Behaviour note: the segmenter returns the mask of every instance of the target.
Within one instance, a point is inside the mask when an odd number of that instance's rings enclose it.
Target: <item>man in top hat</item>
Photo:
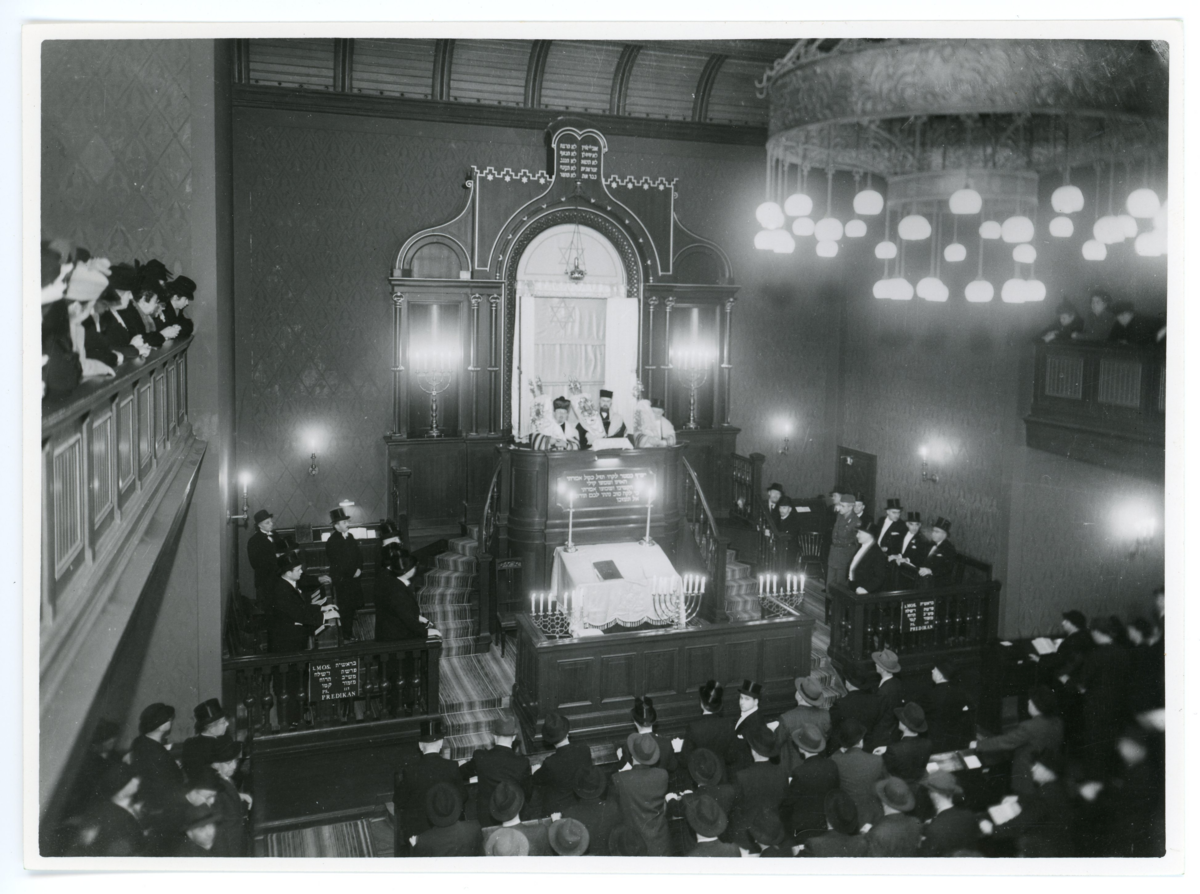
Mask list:
[[[628,736],[624,748],[632,761],[632,766],[613,775],[610,782],[616,794],[624,825],[644,839],[648,856],[668,856],[670,851],[670,840],[666,816],[666,796],[669,784],[669,773],[659,766],[660,754],[659,744],[653,735],[634,732]]]
[[[875,789],[875,783],[889,775],[881,757],[863,749],[863,741],[867,731],[856,720],[847,720],[836,731],[842,747],[831,756],[839,771],[839,788],[854,800],[862,823],[873,823],[883,814]]]
[[[920,783],[928,792],[936,814],[925,826],[924,839],[918,855],[926,857],[942,857],[960,850],[971,850],[975,848],[981,835],[979,821],[972,811],[960,806],[955,806],[955,796],[961,796],[963,792],[952,772],[937,771],[927,776]]]
[[[750,766],[754,763],[748,740],[756,728],[766,728],[766,722],[758,708],[762,690],[761,684],[753,681],[744,679],[738,691],[738,700],[739,714],[734,723],[734,737],[726,753],[726,762],[732,774]]]
[[[599,393],[599,417],[602,424],[606,438],[620,438],[625,436],[627,431],[625,423],[619,412],[612,408],[613,398],[613,392],[608,389],[601,389]],[[590,445],[588,441],[587,432],[581,423],[576,426],[579,435],[580,449],[588,449]]]
[[[593,765],[580,770],[575,781],[574,791],[576,803],[567,806],[561,811],[564,818],[570,818],[581,822],[588,830],[590,842],[588,853],[594,856],[608,856],[608,840],[613,830],[621,824],[620,808],[615,797],[606,797],[608,781],[605,772]]]
[[[330,511],[330,518],[334,527],[325,546],[337,606],[341,615],[341,623],[344,637],[351,642],[357,639],[354,626],[354,621],[357,611],[365,604],[360,581],[363,563],[360,547],[356,539],[349,531],[351,519],[344,509],[340,506]]]
[[[791,734],[791,741],[803,761],[793,766],[790,779],[791,827],[794,836],[799,843],[826,831],[824,800],[828,792],[839,788],[840,776],[837,764],[830,758],[825,756],[827,745],[825,736],[815,724],[808,723]]]
[[[581,856],[588,852],[590,844],[590,834],[585,825],[575,819],[563,817],[552,822],[548,831],[548,835],[551,848],[557,856]]]
[[[708,680],[700,687],[699,698],[701,717],[689,721],[685,729],[680,756],[682,761],[686,763],[694,750],[702,748],[708,749],[723,759],[734,739],[733,720],[721,715],[724,687],[717,680]]]
[[[957,553],[955,546],[949,539],[951,522],[943,517],[938,517],[933,523],[931,531],[932,544],[918,564],[918,575],[934,586],[948,586],[953,584]]]
[[[221,820],[210,806],[201,805],[189,805],[183,814],[182,830],[185,836],[174,855],[180,857],[207,857],[218,856],[213,852],[218,824]]]
[[[865,837],[858,832],[865,822],[852,797],[842,790],[833,790],[826,795],[824,805],[828,832],[808,839],[800,855],[807,857],[825,858],[836,857],[863,857],[867,855],[867,843]]]
[[[879,547],[887,556],[899,550],[905,531],[904,526],[901,520],[902,508],[900,498],[887,498],[885,513],[871,528],[872,532]]]
[[[1019,722],[1013,729],[999,735],[981,738],[976,744],[976,749],[981,755],[1012,754],[1011,787],[1018,796],[1033,793],[1035,783],[1031,769],[1035,754],[1062,753],[1064,738],[1063,720],[1059,715],[1057,698],[1052,690],[1044,686],[1038,686],[1031,691],[1027,704],[1028,718]]]
[[[767,500],[766,511],[772,522],[778,527],[780,518],[779,511],[779,504],[785,493],[783,486],[779,482],[775,482],[768,485],[766,496]]]
[[[921,533],[921,514],[917,511],[905,512],[904,523],[905,530],[895,552],[888,554],[888,561],[895,564],[897,571],[903,579],[915,582],[917,578],[917,568],[922,558],[928,553],[929,545]]]
[[[170,738],[176,710],[171,706],[154,702],[142,711],[138,725],[139,735],[132,741],[127,760],[135,775],[141,778],[139,794],[143,809],[143,821],[151,833],[150,850],[158,855],[164,855],[171,839],[171,833],[186,803],[186,777],[169,752]]]
[[[913,783],[923,777],[932,752],[932,744],[926,735],[928,728],[924,711],[917,702],[909,702],[894,711],[899,725],[900,739],[888,745],[884,757],[885,766],[892,775]]]
[[[713,797],[705,794],[685,800],[684,812],[688,825],[696,836],[696,845],[687,853],[688,857],[741,857],[741,852],[737,844],[720,841],[719,837],[727,828],[728,820],[724,811]]]
[[[426,819],[426,828],[415,836],[416,840],[411,843],[411,857],[472,857],[483,855],[483,836],[481,826],[477,821],[463,819],[463,796],[456,779],[454,783],[440,782],[430,787],[425,796],[424,803]]]
[[[168,302],[162,307],[163,319],[167,327],[178,326],[177,339],[184,339],[190,336],[194,330],[194,322],[183,313],[194,299],[196,283],[187,276],[179,276],[164,286]]]
[[[229,739],[229,721],[218,699],[212,697],[194,708],[195,727],[196,735],[186,740],[181,747],[181,763],[184,770],[190,777],[194,772],[210,764],[212,747],[216,739]]]
[[[481,824],[487,826],[503,821],[490,814],[491,796],[500,781],[508,781],[519,787],[526,798],[532,796],[532,773],[529,757],[516,753],[513,746],[518,730],[517,721],[507,713],[493,721],[493,746],[489,749],[477,749],[470,760],[458,767],[463,780],[468,781],[473,777],[477,777],[477,811]]]
[[[910,786],[904,779],[893,776],[876,783],[876,792],[881,803],[884,816],[867,832],[868,855],[872,857],[917,857],[922,837],[921,822],[911,814],[917,804]]]
[[[879,721],[882,709],[879,699],[875,693],[873,676],[862,672],[853,666],[849,666],[842,678],[848,693],[836,700],[830,708],[830,718],[835,737],[839,734],[842,724],[847,720],[855,720],[866,730],[873,730]]]
[[[901,665],[895,652],[886,648],[879,651],[870,653],[880,680],[875,693],[880,705],[880,714],[875,726],[869,733],[866,747],[870,750],[891,744],[897,736],[898,723],[896,711],[904,705],[905,699],[901,682],[895,675],[901,671]]]
[[[275,521],[272,513],[265,509],[259,509],[254,516],[256,530],[247,541],[247,553],[254,575],[256,598],[260,609],[266,610],[270,595],[279,574],[277,566],[279,557],[287,552],[287,546],[282,537],[274,533]]]
[[[418,742],[419,756],[409,755],[394,774],[394,799],[397,843],[429,828],[427,797],[432,787],[444,783],[450,785],[464,802],[467,792],[457,764],[441,755],[445,742],[445,723],[439,716],[422,723]]]
[[[523,820],[521,814],[527,802],[523,791],[520,786],[503,779],[497,784],[492,793],[488,808],[489,814],[497,820],[498,825],[484,827],[482,833],[486,842],[497,829],[506,828],[518,832],[529,841],[528,856],[547,856],[553,853],[549,840],[549,828],[555,820],[550,818]]]
[[[737,772],[733,777],[735,800],[731,820],[731,836],[742,848],[750,848],[751,842],[748,830],[756,813],[764,807],[781,812],[790,812],[790,790],[787,770],[781,764],[770,761],[776,752],[775,736],[767,726],[755,726],[751,732],[748,739],[753,761],[752,765]]]
[[[277,576],[267,603],[269,649],[273,652],[297,652],[307,648],[309,636],[340,616],[336,606],[328,605],[319,590],[306,596],[300,592],[298,584],[304,572],[303,560],[299,552],[286,552],[277,561]]]
[[[590,747],[583,743],[572,743],[569,738],[570,728],[569,718],[557,711],[551,711],[546,716],[543,723],[542,735],[545,742],[555,749],[532,775],[533,786],[541,793],[541,815],[559,813],[575,802],[575,784],[579,772],[592,766],[593,761]]]
[[[841,493],[835,510],[838,514],[833,527],[827,564],[827,584],[835,584],[845,586],[848,582],[847,576],[850,563],[859,547],[856,534],[859,526],[859,520],[854,514],[853,509],[856,499],[855,494]]]
[[[888,579],[888,568],[886,556],[875,541],[874,535],[867,528],[859,528],[855,533],[858,544],[858,548],[850,562],[847,573],[849,585],[860,595],[877,592],[884,588]]]
[[[931,668],[932,688],[923,697],[926,718],[932,750],[935,754],[966,748],[973,737],[975,726],[974,716],[966,693],[957,681],[959,670],[957,665],[946,659],[941,659]]]

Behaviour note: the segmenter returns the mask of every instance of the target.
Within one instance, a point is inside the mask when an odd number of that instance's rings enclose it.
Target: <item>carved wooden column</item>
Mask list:
[[[646,358],[643,367],[646,378],[644,392],[645,398],[650,399],[653,392],[654,373],[657,368],[654,362],[654,322],[655,312],[659,299],[652,296],[647,299],[648,311]]]
[[[730,402],[732,365],[731,360],[731,319],[735,298],[731,297],[725,300],[725,313],[723,339],[723,357],[721,365],[721,383],[722,405],[719,417],[723,426],[730,426]]]
[[[393,422],[392,433],[399,437],[407,437],[408,402],[407,375],[403,362],[403,337],[407,324],[407,305],[404,294],[395,290],[392,295],[393,307],[393,344],[394,348],[392,369],[393,375]]]
[[[664,412],[668,405],[670,385],[670,372],[673,367],[670,352],[670,315],[676,300],[673,296],[665,299],[664,303],[665,307],[663,333],[664,347],[663,380],[663,388],[662,397]]]
[[[471,423],[470,434],[474,435],[478,433],[477,411],[478,397],[478,379],[477,374],[480,368],[477,364],[477,350],[479,330],[479,309],[482,299],[480,295],[470,295],[471,319],[470,350],[470,361],[467,369],[470,374],[471,404]]]
[[[490,307],[490,334],[491,338],[489,374],[489,387],[490,405],[488,433],[494,435],[500,434],[502,423],[502,408],[501,379],[499,375],[501,369],[503,336],[500,312],[501,299],[499,295],[489,295],[488,299]]]

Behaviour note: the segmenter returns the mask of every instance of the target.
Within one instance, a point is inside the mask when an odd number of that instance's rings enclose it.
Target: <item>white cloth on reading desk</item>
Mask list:
[[[659,545],[643,546],[635,541],[579,546],[574,553],[567,553],[563,547],[556,548],[550,586],[561,602],[564,592],[571,591],[572,613],[577,598],[582,606],[582,620],[587,627],[604,628],[617,624],[625,626],[636,626],[657,616],[652,595],[653,582],[670,580],[672,591],[683,581]],[[618,579],[603,581],[593,563],[604,560],[612,561],[623,577]]]

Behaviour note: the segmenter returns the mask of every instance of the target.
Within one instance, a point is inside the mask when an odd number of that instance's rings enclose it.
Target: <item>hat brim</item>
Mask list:
[[[920,726],[911,725],[904,716],[904,708],[897,708],[892,710],[896,718],[908,728],[914,732],[920,733],[928,731],[928,725],[926,721],[922,721]]]
[[[885,789],[887,780],[881,780],[875,783],[875,792],[881,803],[896,810],[903,812],[908,812],[914,809],[916,802],[910,787],[908,791],[908,795],[904,802],[900,803],[896,803],[887,797]]]

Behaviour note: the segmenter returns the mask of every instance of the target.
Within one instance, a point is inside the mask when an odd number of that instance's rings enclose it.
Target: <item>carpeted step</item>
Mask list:
[[[471,591],[461,587],[426,587],[421,590],[418,596],[418,602],[423,606],[461,606],[474,608],[475,600]]]
[[[480,527],[478,524],[467,525],[467,537],[478,543]]]
[[[480,653],[459,656],[452,661],[443,663],[440,674],[440,701],[443,710],[448,712],[505,708],[510,704],[513,683],[515,678],[515,650],[509,649],[504,657],[500,656],[498,647],[493,646],[490,650]]]
[[[450,552],[438,554],[435,559],[436,569],[473,575],[477,574],[478,563],[476,557]]]
[[[462,639],[444,640],[443,645],[442,658],[459,657],[469,656],[475,653],[476,649],[476,643],[474,638]]]
[[[736,561],[731,561],[726,564],[726,581],[748,579],[752,578],[752,570],[749,565]]]
[[[449,540],[450,553],[461,556],[475,558],[478,554],[478,543],[476,537],[461,537]]]
[[[424,589],[433,588],[460,588],[468,590],[475,588],[476,575],[474,572],[453,571],[440,568],[436,568],[427,573]]]
[[[753,596],[757,599],[759,586],[757,580],[749,578],[741,578],[743,579],[726,580],[726,594],[727,598],[731,595],[739,597],[746,597]]]
[[[265,855],[269,857],[307,857],[316,858],[375,857],[376,853],[370,827],[370,821],[366,819],[354,820],[309,827],[300,829],[266,833],[264,844]]]
[[[446,744],[450,752],[449,759],[455,761],[471,758],[476,750],[489,748],[494,740],[490,731],[461,734],[447,737]]]
[[[472,710],[460,710],[452,712],[443,711],[443,718],[448,736],[467,736],[477,733],[490,733],[496,720],[508,713],[506,709],[498,708],[480,708]]]
[[[755,588],[755,592],[745,594],[731,593],[727,588],[725,600],[725,609],[729,619],[734,621],[749,620],[758,620],[762,617],[761,602]]]

